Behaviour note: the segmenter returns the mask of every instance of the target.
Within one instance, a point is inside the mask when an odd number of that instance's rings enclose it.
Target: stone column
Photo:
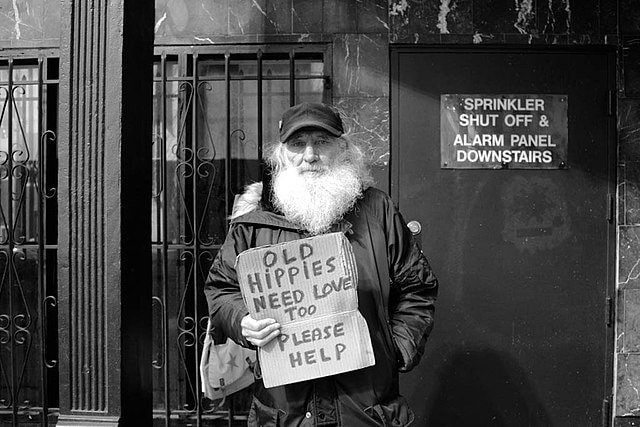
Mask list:
[[[59,292],[60,426],[81,425],[151,425],[152,413],[151,359],[151,262],[150,239],[152,81],[154,0],[63,0],[61,34],[59,189]]]

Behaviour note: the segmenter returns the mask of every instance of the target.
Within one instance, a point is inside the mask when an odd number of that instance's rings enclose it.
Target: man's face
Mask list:
[[[314,174],[323,173],[333,166],[336,160],[342,152],[344,148],[342,142],[325,131],[313,129],[302,129],[291,136],[284,145],[285,147],[285,155],[287,166],[296,168],[301,173],[309,173]]]
[[[363,186],[358,165],[354,164],[350,156],[350,148],[344,139],[335,137],[322,130],[310,128],[298,131],[282,145],[283,152],[277,153],[283,155],[284,166],[278,170],[273,179],[273,191],[275,204],[288,220],[314,235],[328,231],[343,215],[351,209],[362,194]]]

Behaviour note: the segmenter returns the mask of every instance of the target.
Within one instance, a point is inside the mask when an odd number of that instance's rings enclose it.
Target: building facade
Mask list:
[[[611,259],[607,261],[611,283],[602,285],[607,297],[592,306],[605,321],[607,355],[603,358],[604,392],[592,425],[632,426],[640,423],[640,325],[640,285],[638,270],[640,207],[640,154],[637,129],[640,118],[640,6],[631,0],[543,1],[282,0],[222,1],[155,0],[128,5],[121,1],[84,1],[0,1],[0,103],[4,105],[0,123],[0,176],[2,205],[0,243],[5,272],[0,287],[0,423],[82,425],[142,419],[162,425],[225,423],[228,417],[241,423],[248,404],[246,394],[236,396],[220,408],[201,398],[197,364],[206,325],[206,309],[201,291],[206,270],[225,234],[227,214],[235,196],[247,183],[259,179],[263,145],[274,138],[277,117],[290,104],[305,100],[332,102],[343,112],[350,130],[369,151],[377,186],[396,195],[397,175],[418,173],[398,164],[394,100],[398,53],[422,47],[430,52],[479,53],[503,49],[525,55],[552,52],[604,52],[613,59],[613,91],[608,108],[615,123],[613,184],[611,218]],[[526,409],[531,425],[555,425],[561,421],[543,407]],[[418,421],[436,420],[426,408]]]

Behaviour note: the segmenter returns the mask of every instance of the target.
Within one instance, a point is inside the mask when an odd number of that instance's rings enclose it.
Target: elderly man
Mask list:
[[[427,261],[415,243],[403,219],[386,194],[374,188],[362,151],[345,134],[340,114],[325,104],[302,103],[285,111],[280,124],[280,141],[273,147],[269,156],[271,183],[251,185],[236,204],[227,238],[212,265],[205,288],[212,324],[238,343],[253,348],[263,346],[280,334],[280,326],[272,319],[255,320],[250,316],[241,296],[234,264],[237,255],[249,248],[285,242],[329,232],[343,232],[352,244],[358,268],[358,309],[368,323],[376,361],[374,366],[332,376],[267,389],[257,377],[248,425],[253,426],[404,426],[413,422],[413,415],[404,398],[399,395],[398,372],[411,370],[419,362],[427,338],[433,326],[434,303],[439,285]]]

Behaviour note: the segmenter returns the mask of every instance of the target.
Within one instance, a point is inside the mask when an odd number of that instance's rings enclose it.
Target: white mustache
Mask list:
[[[309,172],[320,172],[324,173],[328,171],[328,167],[316,166],[301,166],[297,169],[300,173]]]

